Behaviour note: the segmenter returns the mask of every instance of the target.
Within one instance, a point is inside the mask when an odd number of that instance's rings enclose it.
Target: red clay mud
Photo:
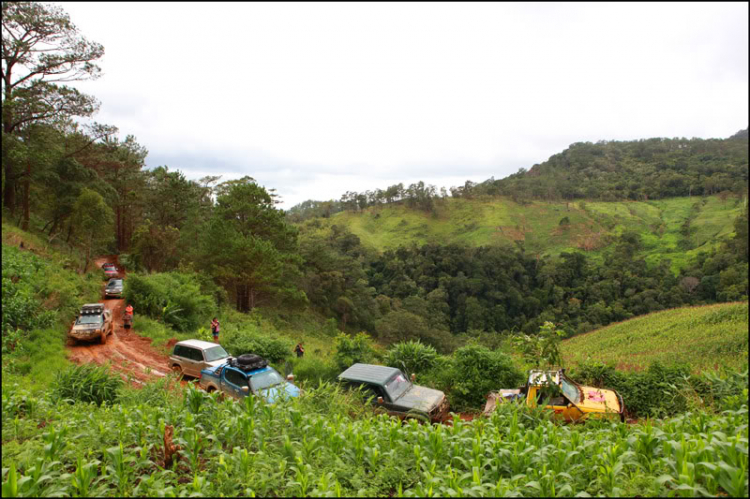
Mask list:
[[[168,365],[168,357],[158,352],[152,345],[152,340],[141,336],[123,326],[123,316],[125,305],[125,299],[101,299],[106,308],[111,310],[114,323],[114,333],[107,338],[106,344],[78,342],[74,344],[72,339],[68,341],[69,359],[78,364],[92,363],[100,365],[109,362],[112,369],[120,374],[123,379],[131,379],[135,385],[139,385],[147,381],[164,377],[169,372]],[[106,262],[115,264],[120,270],[120,277],[125,278],[125,272],[120,268],[116,254],[99,258],[95,261],[95,265],[100,268]]]

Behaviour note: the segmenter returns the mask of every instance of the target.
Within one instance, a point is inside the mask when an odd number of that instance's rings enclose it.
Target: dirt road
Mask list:
[[[168,357],[156,351],[151,344],[151,339],[142,337],[138,335],[130,329],[125,329],[123,325],[123,316],[125,305],[125,299],[105,299],[102,291],[102,301],[107,309],[111,310],[114,324],[114,333],[107,338],[106,344],[78,342],[68,341],[69,360],[78,364],[93,363],[101,365],[107,362],[126,380],[129,376],[135,384],[142,384],[143,382],[164,377],[168,370]],[[99,258],[94,263],[99,268],[105,263],[114,263],[121,271],[120,277],[125,278],[125,272],[120,268],[116,254]]]

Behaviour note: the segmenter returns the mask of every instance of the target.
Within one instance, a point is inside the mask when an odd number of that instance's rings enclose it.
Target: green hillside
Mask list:
[[[643,369],[655,360],[667,363],[686,362],[695,370],[748,366],[748,302],[742,302],[696,307],[688,307],[654,313],[611,325],[595,331],[574,337],[563,342],[561,349],[567,365],[575,364],[588,359],[608,363],[615,363],[619,369]]]
[[[461,243],[474,246],[502,245],[512,246],[522,241],[526,251],[552,255],[578,249],[597,255],[608,245],[611,237],[631,229],[641,234],[647,259],[652,264],[664,257],[673,261],[673,269],[679,269],[694,253],[708,249],[733,232],[733,222],[743,207],[742,200],[735,198],[721,199],[717,196],[705,197],[685,197],[643,202],[534,202],[519,204],[507,198],[470,199],[450,198],[441,200],[433,213],[408,208],[401,203],[369,208],[359,212],[346,211],[307,223],[345,226],[360,238],[364,245],[380,251],[414,243],[420,245],[427,243]]]

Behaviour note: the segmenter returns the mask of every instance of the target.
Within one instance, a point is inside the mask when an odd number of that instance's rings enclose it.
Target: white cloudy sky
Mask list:
[[[249,175],[282,194],[285,209],[306,199],[337,199],[347,190],[361,191],[420,180],[444,187],[504,176],[543,161],[575,141],[620,140],[654,137],[726,137],[748,125],[748,3],[489,4],[365,3],[65,3],[61,4],[85,36],[104,45],[103,78],[76,85],[103,103],[95,120],[118,126],[122,134],[132,134],[149,149],[148,166],[168,165],[192,178],[221,173],[226,179]]]

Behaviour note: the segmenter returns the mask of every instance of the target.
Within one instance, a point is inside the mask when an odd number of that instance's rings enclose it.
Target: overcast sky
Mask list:
[[[118,126],[122,136],[133,134],[149,151],[147,166],[168,165],[194,179],[210,174],[229,179],[248,175],[282,195],[285,210],[306,199],[337,199],[347,190],[361,191],[421,180],[441,187],[502,177],[541,162],[575,142],[660,137],[726,137],[748,126],[748,3],[469,4],[337,3],[65,3],[61,4],[85,37],[105,45],[101,79],[75,85],[102,101],[96,121]]]

